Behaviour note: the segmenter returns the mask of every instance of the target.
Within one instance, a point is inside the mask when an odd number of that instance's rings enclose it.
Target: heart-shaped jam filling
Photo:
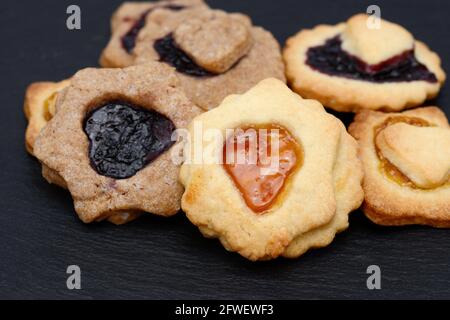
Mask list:
[[[438,187],[446,183],[449,179],[450,165],[450,130],[434,126],[422,119],[409,117],[391,117],[375,129],[375,145],[382,169],[387,176],[403,186],[407,186],[418,189],[430,189]]]
[[[43,114],[46,121],[50,121],[52,119],[56,112],[55,108],[56,104],[56,101],[58,93],[59,92],[55,92],[47,98],[44,103]]]
[[[101,175],[117,179],[124,179],[132,176],[167,150],[174,144],[171,137],[175,127],[172,121],[166,117],[156,112],[135,107],[123,102],[110,102],[96,109],[86,117],[84,129],[90,141],[89,154],[92,167]]]
[[[303,159],[303,152],[301,147],[287,130],[281,126],[273,125],[266,126],[250,126],[243,129],[236,130],[235,134],[228,139],[224,145],[223,154],[223,164],[225,169],[230,176],[241,193],[248,207],[254,212],[260,214],[270,209],[283,190],[289,178],[295,170],[301,166]]]

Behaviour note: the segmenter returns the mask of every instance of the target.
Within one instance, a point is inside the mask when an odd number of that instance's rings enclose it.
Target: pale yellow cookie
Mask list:
[[[287,78],[294,91],[306,98],[316,99],[326,106],[341,112],[355,112],[362,109],[396,111],[420,105],[426,100],[436,97],[446,77],[441,67],[440,58],[423,43],[414,39],[412,35],[401,26],[381,19],[378,25],[371,25],[373,18],[362,14],[352,17],[346,22],[335,25],[321,25],[309,30],[303,30],[288,40],[284,49],[283,55],[286,65]]]
[[[336,233],[348,228],[348,213],[358,207],[363,199],[361,186],[362,170],[356,154],[356,142],[346,131],[342,123],[324,110],[321,104],[313,100],[305,100],[294,93],[281,81],[271,78],[263,81],[242,95],[228,96],[220,106],[195,118],[189,126],[189,140],[185,147],[186,159],[180,173],[180,180],[186,189],[182,199],[182,208],[191,222],[195,224],[206,237],[218,238],[227,250],[234,251],[251,260],[268,260],[279,256],[298,257],[309,249],[329,245]],[[279,128],[281,163],[277,170],[250,177],[247,171],[239,171],[239,164],[232,161],[230,167],[222,152],[234,135],[237,129],[254,128],[266,130],[274,127]],[[282,138],[288,137],[295,148],[289,149]],[[275,188],[281,176],[285,177],[282,188]],[[271,200],[265,207],[261,204],[267,194]],[[259,186],[261,189],[250,189],[244,186]],[[250,164],[248,168],[254,172],[255,167]],[[203,135],[199,133],[198,128],[202,128]],[[272,150],[278,150],[271,145]]]
[[[28,125],[26,130],[25,141],[26,148],[29,153],[33,155],[33,149],[34,143],[41,130],[54,115],[55,113],[55,106],[58,93],[70,84],[70,80],[64,80],[60,82],[39,82],[33,83],[27,88],[25,96],[24,107],[24,112],[28,121]]]
[[[359,141],[359,155],[363,163],[365,177],[363,186],[365,193],[364,213],[375,223],[383,225],[396,225],[419,224],[430,225],[436,227],[450,227],[450,128],[444,112],[435,107],[426,107],[400,113],[385,113],[370,111],[365,111],[358,114],[348,130]]]

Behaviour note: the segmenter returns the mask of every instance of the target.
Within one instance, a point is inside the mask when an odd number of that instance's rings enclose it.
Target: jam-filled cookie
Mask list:
[[[139,34],[134,52],[136,59],[136,64],[152,61],[161,61],[175,68],[188,97],[201,108],[208,110],[213,108],[220,104],[225,97],[231,94],[242,93],[249,89],[265,78],[273,77],[285,81],[284,68],[279,45],[270,32],[258,27],[253,26],[249,17],[238,13],[229,13],[219,10],[212,10],[208,8],[177,11],[160,10],[148,17],[147,24]]]
[[[423,43],[414,39],[410,33],[401,26],[381,19],[379,26],[371,25],[367,15],[361,14],[352,17],[347,22],[334,25],[320,25],[310,30],[303,30],[288,40],[283,54],[286,64],[287,77],[293,89],[304,97],[316,99],[326,106],[344,112],[365,109],[395,111],[420,105],[427,99],[436,97],[446,77],[441,67],[439,57]]]
[[[281,81],[273,78],[264,80],[244,94],[228,96],[220,106],[195,118],[189,126],[189,139],[185,145],[185,160],[180,172],[180,180],[186,189],[182,199],[182,208],[191,222],[195,224],[206,237],[218,238],[227,250],[234,251],[251,260],[268,260],[279,256],[298,257],[311,248],[324,247],[331,243],[336,233],[348,228],[348,213],[359,207],[363,199],[361,184],[362,168],[357,156],[357,145],[340,121],[325,111],[321,104],[313,100],[305,100],[294,93]]]
[[[33,154],[33,149],[34,143],[41,130],[54,115],[55,113],[55,106],[58,93],[70,84],[70,80],[64,80],[60,82],[40,82],[32,83],[26,90],[24,106],[24,112],[28,122],[25,137],[25,144],[27,151],[31,154]]]
[[[141,212],[148,212],[164,216],[174,215],[179,209],[182,187],[178,182],[179,167],[173,160],[172,152],[178,145],[174,140],[176,129],[185,127],[193,117],[201,113],[201,109],[192,104],[180,88],[178,79],[171,68],[163,64],[154,62],[145,65],[120,69],[87,69],[80,71],[72,78],[70,86],[65,90],[63,99],[59,99],[56,114],[39,135],[34,146],[34,153],[43,165],[43,175],[48,181],[67,187],[73,197],[76,211],[83,222],[99,221],[118,214],[111,222],[117,222]]]
[[[436,107],[426,107],[400,113],[386,113],[371,111],[364,111],[358,114],[348,130],[358,140],[360,157],[363,163],[365,174],[363,186],[365,193],[364,211],[368,218],[380,225],[397,225],[420,224],[429,225],[437,227],[450,227],[450,128],[445,114]]]
[[[126,2],[121,5],[112,16],[111,23],[111,38],[106,48],[104,49],[100,58],[100,64],[104,67],[118,67],[123,68],[134,64],[134,49],[136,45],[137,37],[146,24],[148,17],[156,11],[162,10],[175,12],[198,7],[207,7],[203,0],[161,0],[163,1],[143,2]]]
[[[70,85],[70,80],[65,80],[56,83],[52,82],[39,82],[31,84],[26,91],[24,107],[24,111],[29,123],[26,132],[25,144],[28,152],[33,155],[33,147],[36,139],[40,132],[54,116],[56,112],[56,108],[57,100],[59,100],[58,104],[61,104],[65,93],[64,89]],[[121,212],[112,215],[107,218],[108,221],[118,225],[124,224],[133,220],[140,216],[140,212]],[[43,165],[42,168],[44,177],[46,177],[48,181],[61,187],[67,189],[65,181],[54,171]]]

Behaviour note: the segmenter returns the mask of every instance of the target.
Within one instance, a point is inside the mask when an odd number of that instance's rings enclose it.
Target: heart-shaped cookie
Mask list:
[[[275,126],[264,128],[255,128],[251,127],[243,130],[238,130],[236,134],[230,138],[224,146],[224,167],[240,191],[248,207],[256,213],[262,213],[272,206],[283,189],[289,176],[301,165],[302,159],[302,152],[299,145],[286,129]]]
[[[408,178],[418,187],[428,189],[438,187],[444,184],[448,181],[450,174],[450,130],[445,128],[435,127],[420,127],[411,125],[404,123],[398,123],[387,127],[378,134],[376,140],[376,144],[382,155]]]
[[[210,15],[201,19],[191,19],[184,22],[174,31],[173,36],[178,46],[191,58],[200,66],[213,73],[222,73],[228,70],[247,54],[251,48],[253,41],[251,30],[251,22],[244,16],[237,14],[226,15],[218,11],[213,11]]]
[[[379,26],[368,26],[368,20],[374,18],[363,14],[352,17],[347,21],[347,25],[342,35],[342,48],[349,53],[359,58],[369,65],[374,65],[379,64],[414,48],[414,38],[408,31],[399,25],[381,19]]]

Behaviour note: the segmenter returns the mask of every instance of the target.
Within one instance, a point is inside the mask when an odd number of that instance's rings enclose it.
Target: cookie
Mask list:
[[[207,19],[190,19],[176,28],[173,34],[173,38],[181,50],[185,52],[197,65],[213,73],[224,73],[237,63],[239,59],[248,53],[252,46],[253,40],[251,33],[251,25],[247,19],[243,19],[239,16],[227,15],[220,15],[218,16],[212,16]],[[223,40],[218,43],[218,39]]]
[[[146,24],[147,18],[156,11],[162,10],[165,11],[180,11],[199,6],[206,6],[203,0],[162,0],[164,1],[144,2],[126,2],[121,5],[112,16],[111,23],[111,38],[106,47],[103,51],[100,58],[100,66],[108,68],[123,68],[134,64],[134,56],[133,54],[137,37]]]
[[[381,19],[379,28],[368,25],[369,17],[363,14],[359,14],[350,18],[347,22],[334,25],[321,25],[309,30],[303,30],[288,40],[283,52],[288,80],[294,90],[306,98],[316,99],[326,106],[340,112],[356,112],[362,109],[397,111],[420,105],[426,100],[436,97],[446,77],[441,67],[440,58],[423,43],[414,39],[412,35],[401,26]]]
[[[56,112],[56,107],[57,101],[61,102],[64,98],[65,93],[64,89],[70,85],[70,80],[64,80],[58,83],[50,82],[39,82],[31,84],[28,88],[26,92],[24,107],[24,111],[29,123],[26,132],[26,148],[29,153],[33,155],[33,147],[36,139],[42,129],[54,116]],[[127,223],[139,217],[141,213],[135,212],[123,212],[110,215],[107,220],[113,224],[120,225]],[[42,172],[46,180],[63,188],[68,189],[65,181],[54,171],[43,165]]]
[[[450,127],[444,113],[436,107],[426,107],[398,113],[385,113],[373,111],[364,111],[358,114],[348,130],[359,141],[359,155],[363,164],[365,175],[363,187],[365,192],[365,199],[363,209],[367,217],[377,224],[391,226],[417,224],[428,225],[436,227],[450,227]]]
[[[184,149],[186,158],[180,172],[180,180],[185,189],[182,199],[182,208],[188,218],[207,237],[218,238],[227,250],[234,251],[251,260],[267,260],[282,256],[293,258],[301,255],[311,248],[324,247],[331,243],[336,233],[348,228],[348,213],[359,207],[363,199],[361,184],[362,168],[357,156],[357,144],[339,120],[325,111],[321,104],[313,100],[305,100],[294,93],[280,80],[270,78],[261,82],[244,94],[228,96],[220,106],[197,117],[190,124],[188,138]]]
[[[41,130],[54,115],[55,113],[55,106],[58,93],[70,84],[70,80],[64,80],[60,82],[36,82],[29,85],[26,91],[24,105],[24,112],[28,122],[25,137],[25,144],[27,151],[31,154],[33,154],[33,149],[34,143]]]
[[[271,33],[259,27],[252,26],[250,18],[242,14],[225,12],[220,10],[212,10],[208,8],[198,8],[176,12],[160,10],[148,17],[147,24],[139,34],[134,52],[136,64],[145,63],[149,61],[161,61],[175,68],[185,91],[190,99],[197,105],[206,110],[217,107],[227,95],[242,93],[249,89],[265,78],[273,77],[285,81],[284,69],[279,46]]]
[[[157,215],[168,216],[175,214],[180,208],[180,200],[183,190],[178,181],[179,165],[173,162],[172,152],[176,152],[179,144],[175,142],[176,130],[185,127],[193,117],[200,114],[201,110],[190,102],[180,87],[179,82],[171,68],[163,64],[154,62],[149,64],[121,69],[85,69],[79,72],[72,78],[70,86],[64,91],[64,99],[58,99],[56,114],[41,132],[34,145],[34,153],[43,165],[43,175],[50,182],[67,187],[74,200],[75,209],[82,221],[86,223],[112,218],[114,223],[144,212],[149,212]]]

